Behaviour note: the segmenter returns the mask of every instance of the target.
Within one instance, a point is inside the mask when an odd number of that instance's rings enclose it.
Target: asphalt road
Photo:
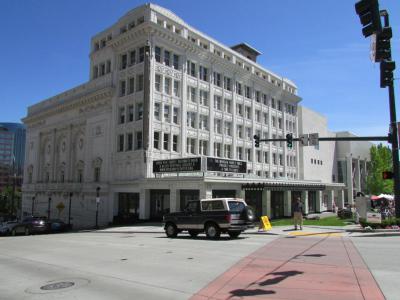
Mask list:
[[[169,239],[159,233],[125,233],[87,232],[62,234],[7,237],[0,237],[0,300],[75,299],[95,300],[110,299],[187,299],[241,259],[277,237],[273,235],[245,235],[235,240],[230,240],[227,236],[218,241],[210,241],[201,236],[192,240],[187,234],[175,239]]]

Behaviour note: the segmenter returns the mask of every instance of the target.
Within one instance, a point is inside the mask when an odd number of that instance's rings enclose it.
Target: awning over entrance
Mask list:
[[[292,190],[298,191],[305,190],[310,191],[325,190],[326,186],[323,184],[313,183],[291,182],[261,182],[259,183],[253,183],[243,184],[242,187],[243,190],[264,190],[264,189],[277,191]]]

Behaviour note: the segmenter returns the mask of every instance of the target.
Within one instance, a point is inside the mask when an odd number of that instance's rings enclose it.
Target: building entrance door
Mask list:
[[[189,201],[199,201],[200,199],[200,191],[198,190],[180,190],[180,210],[182,211],[186,206]]]
[[[308,194],[308,212],[311,213],[315,213],[316,211],[316,192],[314,191],[309,191]]]
[[[272,218],[280,218],[284,217],[284,192],[282,191],[271,191],[271,214]]]
[[[139,216],[139,193],[118,193],[118,215],[114,219],[114,223],[119,224],[131,224],[138,220]]]
[[[168,213],[170,209],[170,191],[168,190],[150,190],[150,220],[157,221],[161,221],[164,214]]]

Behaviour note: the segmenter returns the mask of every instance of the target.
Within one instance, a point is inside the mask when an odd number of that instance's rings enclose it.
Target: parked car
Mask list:
[[[11,229],[19,222],[15,221],[6,221],[8,222],[3,222],[0,226],[0,235],[9,235],[11,233]]]
[[[47,222],[48,224],[48,228],[49,232],[64,232],[70,229],[70,225],[59,219],[51,219]]]
[[[249,207],[243,199],[231,198],[217,198],[213,199],[203,199],[199,201],[189,201],[183,212],[175,212],[164,215],[163,219],[166,235],[171,238],[176,237],[178,233],[187,230],[192,237],[196,237],[200,232],[205,232],[207,237],[211,239],[215,239],[219,238],[221,233],[228,233],[231,238],[236,238],[244,231],[249,228],[254,227],[253,223],[255,218],[253,210]]]
[[[47,218],[43,217],[25,217],[22,222],[19,222],[14,225],[10,228],[10,233],[11,235],[24,234],[26,235],[38,233],[43,233],[48,231],[48,225]]]

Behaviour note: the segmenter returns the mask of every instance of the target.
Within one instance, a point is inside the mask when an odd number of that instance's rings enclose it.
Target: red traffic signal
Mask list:
[[[384,180],[389,179],[393,179],[393,172],[389,171],[383,171],[382,173],[382,177]]]

